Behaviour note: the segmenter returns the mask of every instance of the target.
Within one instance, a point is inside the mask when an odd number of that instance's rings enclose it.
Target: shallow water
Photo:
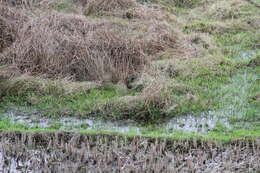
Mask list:
[[[206,133],[213,130],[220,123],[224,128],[231,129],[235,126],[250,126],[250,123],[242,122],[234,124],[229,121],[232,118],[243,118],[249,109],[250,104],[248,101],[248,96],[250,92],[250,88],[253,84],[252,83],[260,79],[259,75],[246,70],[239,72],[230,79],[228,84],[221,87],[216,93],[221,101],[222,104],[220,109],[202,113],[196,116],[192,115],[183,116],[179,117],[175,117],[164,123],[159,124],[152,127],[144,127],[139,125],[133,121],[118,121],[114,122],[110,121],[103,121],[91,119],[83,119],[72,117],[65,117],[58,119],[51,119],[43,117],[38,114],[33,114],[31,115],[11,110],[5,113],[5,116],[15,123],[26,124],[28,127],[53,128],[66,131],[91,130],[105,130],[123,133],[128,133],[141,134],[150,132],[159,129],[159,133],[164,134],[172,134],[180,131],[185,132]],[[238,62],[246,60],[247,61],[251,59],[255,56],[255,52],[251,51],[246,52],[241,52],[237,58]]]
[[[5,115],[7,118],[11,120],[11,122],[15,123],[24,124],[29,127],[32,128],[38,127],[43,128],[53,128],[66,131],[70,131],[83,130],[81,129],[88,130],[106,130],[124,133],[131,133],[131,132],[139,134],[140,132],[139,127],[136,126],[134,122],[130,121],[118,121],[114,122],[108,121],[104,121],[89,119],[78,118],[72,117],[65,117],[58,119],[52,119],[40,116],[39,114],[30,115],[28,114],[18,113],[15,111],[8,111]]]
[[[0,135],[0,170],[3,172],[22,173],[45,172],[83,173],[88,172],[202,172],[257,172],[260,168],[260,155],[259,141],[238,141],[235,143],[220,145],[216,143],[204,143],[200,141],[192,140],[188,142],[180,141],[175,141],[164,139],[155,139],[152,141],[148,138],[139,137],[129,138],[108,135],[86,136],[73,133],[66,133],[62,132],[53,134],[51,133],[41,133],[3,132]]]
[[[154,129],[160,129],[160,133],[165,134],[172,134],[177,131],[187,132],[206,133],[214,129],[217,125],[219,123],[226,128],[230,129],[234,126],[229,121],[230,118],[235,117],[239,118],[243,117],[248,109],[248,91],[253,81],[257,79],[257,76],[253,74],[247,72],[243,72],[234,76],[230,81],[228,85],[222,87],[220,92],[221,98],[223,102],[222,108],[214,111],[205,112],[198,116],[190,115],[178,117],[174,117],[165,123],[154,126]],[[83,119],[72,117],[65,117],[58,119],[51,119],[43,117],[38,114],[32,114],[32,115],[20,113],[20,112],[10,110],[5,114],[12,122],[21,124],[25,124],[29,127],[52,128],[68,131],[75,131],[84,129],[87,130],[106,130],[123,133],[131,133],[138,134],[147,133],[147,128],[139,126],[133,121],[103,121],[91,119]],[[151,132],[153,129],[150,128]]]
[[[208,116],[204,115],[200,116],[187,115],[189,116],[176,117],[171,119],[165,123],[153,126],[154,127],[147,131],[147,127],[142,127],[133,121],[115,121],[117,122],[95,120],[91,119],[83,119],[72,117],[68,117],[57,119],[50,119],[36,114],[32,115],[17,113],[14,111],[10,111],[5,114],[13,123],[24,124],[31,128],[39,127],[42,128],[55,128],[61,130],[67,131],[88,130],[106,130],[123,133],[129,133],[140,134],[149,132],[153,131],[153,128],[156,129],[160,126],[160,133],[165,134],[172,134],[177,131],[202,133],[206,133],[215,128],[218,122],[224,123],[227,128],[231,128],[227,118],[220,117],[212,115]]]

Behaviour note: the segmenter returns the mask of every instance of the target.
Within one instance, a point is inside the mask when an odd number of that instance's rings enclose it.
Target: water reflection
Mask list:
[[[153,126],[153,128],[148,128],[144,126],[139,125],[133,121],[114,121],[116,122],[109,121],[105,121],[89,119],[83,119],[72,117],[66,117],[58,119],[52,119],[40,116],[41,115],[35,114],[31,115],[27,114],[16,113],[16,111],[9,111],[5,114],[13,123],[26,124],[29,128],[33,128],[37,127],[42,128],[54,128],[60,130],[68,131],[89,130],[107,130],[127,134],[125,133],[143,134],[151,132],[157,129],[163,134],[171,134],[177,131],[190,132],[202,133],[206,133],[214,129],[219,122],[227,128],[231,128],[228,119],[224,117],[214,116],[213,112],[209,112],[200,116],[191,115],[179,117],[175,117],[164,123]]]

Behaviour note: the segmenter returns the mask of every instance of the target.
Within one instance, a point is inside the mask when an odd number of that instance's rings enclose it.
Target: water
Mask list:
[[[66,117],[58,119],[52,119],[48,118],[35,114],[32,115],[19,113],[9,110],[5,115],[11,122],[21,124],[25,124],[30,128],[34,128],[38,127],[43,128],[54,128],[59,130],[68,131],[88,130],[107,131],[119,132],[125,134],[129,133],[140,134],[152,132],[153,128],[149,130],[145,127],[139,125],[133,121],[118,121],[114,122],[110,121],[105,121],[89,119],[83,119],[72,117]],[[166,123],[155,125],[154,129],[158,129],[159,126],[161,134],[173,134],[178,131],[188,132],[205,133],[210,131],[215,128],[217,124],[221,121],[226,127],[231,128],[231,126],[227,118],[220,117],[212,115],[213,116],[209,116],[205,114],[206,115],[198,116],[191,115],[185,116],[172,118]]]
[[[63,117],[59,119],[53,119],[44,117],[37,114],[30,115],[30,114],[17,113],[17,111],[9,110],[5,115],[7,118],[11,120],[11,122],[20,124],[24,124],[30,128],[37,128],[35,127],[44,128],[54,128],[60,130],[68,131],[87,130],[105,130],[124,133],[133,133],[140,134],[140,130],[137,126],[135,122],[128,120],[130,121],[118,121],[114,122],[110,121],[103,121],[91,119],[78,118],[72,117]]]
[[[183,117],[173,118],[166,124],[165,128],[169,135],[171,132],[178,131],[189,132],[202,133],[206,133],[214,129],[217,125],[217,124],[221,122],[225,127],[230,129],[231,128],[231,124],[229,123],[228,118],[224,117],[220,117],[213,115],[212,116],[206,115],[196,116],[192,115],[188,115]]]
[[[259,141],[250,142],[242,141],[232,142],[232,144],[218,145],[212,145],[212,143],[200,143],[198,146],[198,142],[193,140],[188,143],[179,142],[170,140],[158,139],[153,142],[148,138],[136,138],[112,137],[109,135],[92,136],[79,135],[75,133],[67,134],[61,132],[55,135],[48,133],[35,134],[27,133],[22,134],[22,139],[20,132],[3,133],[0,142],[0,169],[3,172],[20,173],[53,172],[75,173],[96,172],[192,172],[221,172],[257,172],[260,168],[259,145]],[[42,142],[33,144],[30,140],[23,140],[30,138]],[[16,140],[8,140],[11,138],[15,136]],[[53,141],[47,145],[47,141]]]
[[[256,54],[256,52],[251,50],[247,50],[249,51],[244,51],[240,52],[238,56],[236,57],[236,61],[238,62],[242,61],[240,62],[247,61],[248,61],[252,59]]]
[[[60,130],[67,131],[90,130],[96,130],[120,132],[125,134],[130,133],[139,134],[148,133],[154,130],[159,130],[163,134],[173,134],[176,132],[193,132],[203,134],[210,132],[220,123],[223,128],[231,129],[237,126],[250,126],[250,123],[245,122],[235,123],[230,123],[230,119],[235,118],[243,118],[250,109],[250,104],[248,100],[248,96],[251,88],[254,82],[260,79],[259,75],[245,70],[238,73],[231,78],[229,83],[221,88],[216,92],[222,104],[219,109],[207,112],[204,112],[197,116],[191,115],[175,117],[164,123],[156,125],[152,128],[149,128],[138,125],[136,122],[128,120],[129,121],[105,121],[90,119],[83,119],[72,117],[65,117],[58,119],[52,119],[40,116],[39,114],[24,114],[10,109],[5,115],[8,118],[14,123],[25,124],[30,128],[40,127],[41,128],[54,128]],[[247,52],[241,52],[237,60],[238,61],[249,60],[253,58],[256,52],[249,51]]]

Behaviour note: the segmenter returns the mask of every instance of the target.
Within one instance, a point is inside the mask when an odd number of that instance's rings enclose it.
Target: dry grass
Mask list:
[[[84,3],[82,4],[86,4],[85,11],[85,15],[93,15],[93,14],[97,15],[101,15],[110,14],[114,12],[116,12],[123,11],[136,6],[136,4],[134,0],[80,0]]]
[[[14,66],[0,66],[0,81],[3,80],[8,79],[19,76],[21,75],[18,69]]]
[[[150,122],[154,121],[158,121],[159,118],[163,118],[167,114],[166,110],[168,110],[173,104],[171,88],[171,81],[165,76],[161,73],[159,69],[156,69],[148,67],[143,73],[138,75],[135,79],[127,84],[128,88],[133,90],[140,91],[139,93],[133,96],[125,96],[118,98],[99,103],[95,106],[97,107],[93,109],[93,112],[98,112],[111,118],[120,119],[126,119],[130,118],[135,120],[144,122],[148,120]]]
[[[157,4],[144,5],[137,3],[133,0],[81,0],[81,5],[77,7],[85,10],[83,10],[83,14],[87,16],[110,16],[119,17],[125,19],[134,20],[138,19],[143,20],[160,20],[175,21],[176,17],[172,14],[170,14],[162,9],[163,7]]]
[[[119,36],[111,26],[106,23],[93,23],[80,16],[68,15],[55,13],[50,15],[46,15],[30,20],[19,32],[19,38],[13,45],[6,57],[11,58],[13,63],[23,72],[29,72],[32,74],[45,74],[49,77],[72,77],[77,80],[105,80],[114,81],[125,80],[129,74],[133,73],[141,69],[144,64],[145,59],[138,46],[134,45],[131,41]]]
[[[56,3],[56,2],[60,0],[0,0],[0,4],[1,4],[12,7],[19,8],[29,9],[37,7],[37,8],[41,7],[42,8],[47,8],[52,4]]]
[[[16,38],[18,30],[22,25],[24,21],[25,21],[27,17],[24,16],[22,12],[18,11],[17,10],[0,4],[0,53],[6,48],[10,46],[14,41]]]
[[[9,24],[5,21],[0,18],[0,52],[2,52],[5,48],[10,46],[13,43],[14,39],[13,33],[11,28]]]
[[[2,96],[13,95],[20,96],[18,95],[23,95],[29,92],[33,92],[39,95],[45,95],[62,96],[75,93],[82,91],[86,92],[94,88],[98,88],[101,87],[101,83],[91,82],[75,82],[71,81],[68,79],[60,79],[54,80],[44,79],[40,77],[30,76],[25,74],[23,75],[18,72],[13,66],[13,68],[1,67],[0,70],[0,88],[1,92],[0,97]]]
[[[33,133],[11,132],[1,132],[0,159],[0,169],[6,172],[12,172],[29,170],[41,172],[69,172],[73,173],[80,172],[171,172],[236,172],[240,173],[249,172],[257,172],[260,168],[259,149],[259,140],[254,141],[246,140],[235,141],[224,144],[219,144],[216,142],[203,141],[198,139],[182,140],[164,139],[160,138],[130,137],[100,134],[86,135],[60,132],[54,133]],[[9,166],[15,162],[14,166]]]
[[[222,20],[229,19],[234,19],[238,18],[242,15],[242,11],[241,13],[240,8],[248,3],[247,1],[235,0],[231,0],[227,1],[218,1],[210,6],[211,7],[207,10],[207,14],[206,15],[210,16],[210,17]]]
[[[147,32],[144,32],[144,35],[141,36],[140,41],[142,45],[143,50],[148,54],[152,54],[153,55],[159,52],[164,51],[168,48],[173,48],[177,50],[179,45],[177,33],[175,36],[175,34],[169,27],[167,23],[158,23],[154,21],[153,21],[149,27],[147,28]]]
[[[171,52],[171,58],[180,57],[188,57],[195,56],[195,51],[191,44],[179,30],[173,28],[167,21],[151,20],[140,20],[140,21],[129,24],[130,31],[128,35],[136,44],[140,44],[142,50],[153,59],[157,59],[167,52]]]
[[[217,48],[216,44],[214,42],[209,35],[210,34],[204,33],[195,33],[193,34],[192,34],[185,36],[186,44],[187,42],[189,46],[190,44],[190,49],[189,53],[190,57],[202,57],[207,55],[209,51]]]

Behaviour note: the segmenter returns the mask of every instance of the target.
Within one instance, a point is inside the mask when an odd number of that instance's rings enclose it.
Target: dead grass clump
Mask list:
[[[232,0],[228,1],[216,1],[207,11],[208,15],[214,18],[223,20],[228,19],[235,19],[239,18],[242,14],[241,10],[240,9],[241,7],[246,5],[249,2],[238,0]]]
[[[136,18],[146,20],[151,20],[168,21],[175,22],[176,20],[176,16],[172,14],[170,14],[161,6],[157,4],[147,5],[149,4],[144,5],[138,4],[137,7],[133,8],[127,10],[123,15],[124,18],[129,18],[127,19]]]
[[[172,105],[171,83],[169,79],[161,74],[159,71],[153,71],[154,69],[149,69],[141,75],[135,80],[138,82],[133,82],[131,86],[133,90],[138,90],[141,92],[137,95],[133,96],[126,96],[107,101],[104,103],[99,103],[93,110],[93,112],[98,112],[98,114],[102,114],[108,116],[109,118],[120,119],[133,119],[137,121],[144,122],[155,122],[159,119],[163,119],[167,115],[167,111]]]
[[[9,55],[15,65],[23,72],[29,72],[32,74],[44,74],[48,77],[72,77],[76,80],[106,80],[114,82],[125,79],[130,74],[141,69],[144,63],[144,57],[139,48],[130,41],[120,36],[115,32],[116,30],[109,28],[112,26],[105,23],[95,23],[88,21],[84,18],[79,16],[69,15],[55,13],[50,15],[40,17],[32,20],[23,27],[19,33],[19,39],[14,43]]]
[[[162,51],[164,51],[168,48],[177,48],[179,45],[178,40],[178,36],[170,29],[168,24],[166,23],[161,23],[156,21],[152,21],[151,23],[144,25],[146,26],[143,31],[136,36],[135,40],[141,44],[143,51],[149,55],[153,55]]]
[[[10,73],[8,74],[7,74],[3,72],[8,72],[6,68],[0,68],[0,90],[2,91],[0,96],[18,96],[26,94],[32,92],[39,95],[45,95],[62,96],[82,91],[87,91],[91,89],[100,87],[100,83],[90,82],[73,82],[68,79],[62,79],[54,80],[44,79],[39,77],[35,77],[27,75],[22,75],[18,72],[15,71],[15,68],[8,68]]]
[[[153,60],[155,57],[155,59],[162,56],[169,50],[171,53],[171,57],[189,57],[194,56],[194,49],[185,38],[183,34],[177,30],[175,30],[166,22],[151,21],[151,22],[146,23],[144,29],[134,37],[135,41],[139,43],[140,44],[143,51],[148,55],[152,56]]]
[[[9,7],[0,5],[0,52],[1,52],[6,48],[10,46],[14,41],[16,37],[17,32],[19,28],[25,19],[25,16],[21,13],[18,11]]]
[[[91,15],[102,16],[111,16],[118,17],[126,19],[131,19],[152,20],[161,20],[174,21],[177,19],[176,18],[173,14],[169,14],[168,12],[164,10],[162,6],[157,4],[148,4],[144,5],[134,2],[136,1],[130,0],[93,0],[87,1],[89,0],[80,3],[82,4],[77,8],[83,7],[83,14],[87,16]]]
[[[20,75],[20,73],[18,69],[14,66],[0,66],[0,81],[3,80],[18,76]]]
[[[0,18],[0,52],[2,52],[5,48],[10,46],[13,42],[14,40],[14,36],[10,25],[6,22]]]
[[[194,33],[196,34],[191,34],[186,36],[185,38],[188,44],[190,45],[191,51],[189,51],[192,56],[193,54],[193,57],[201,57],[205,55],[211,50],[216,49],[216,46],[212,40],[209,36],[209,34],[205,33]],[[193,49],[193,53],[192,51]]]
[[[59,0],[0,0],[0,3],[5,5],[8,6],[18,8],[27,8],[25,9],[36,7],[42,7],[44,8],[49,7],[49,6]]]
[[[112,12],[121,11],[127,10],[127,9],[135,7],[136,5],[135,1],[131,0],[90,0],[85,3],[86,4],[85,15],[93,15],[91,14],[99,15],[103,15],[108,14]]]
[[[209,36],[208,34],[198,33],[194,33],[196,34],[191,34],[187,36],[187,40],[189,40],[192,44],[196,44],[197,45],[201,48],[207,49],[211,49],[216,48],[216,46],[212,40]]]

